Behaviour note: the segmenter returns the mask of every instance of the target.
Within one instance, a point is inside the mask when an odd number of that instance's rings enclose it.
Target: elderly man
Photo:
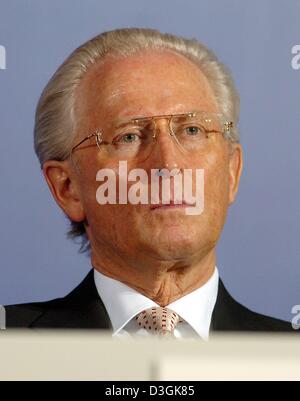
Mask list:
[[[216,245],[223,227],[229,205],[235,201],[242,169],[242,153],[237,128],[239,100],[229,73],[212,52],[196,40],[190,40],[148,29],[120,29],[99,35],[74,51],[56,72],[43,92],[37,107],[35,129],[35,147],[46,181],[57,203],[71,221],[70,237],[81,236],[83,249],[90,252],[92,269],[83,282],[66,297],[47,302],[7,307],[7,323],[9,327],[52,328],[89,328],[110,329],[115,336],[140,335],[169,335],[179,338],[197,337],[207,339],[211,331],[230,330],[238,331],[293,330],[290,324],[252,312],[231,298],[219,277],[216,265]],[[144,181],[142,173],[159,179],[159,190],[154,192],[152,180]],[[163,182],[169,181],[170,187],[167,197]],[[141,179],[134,184],[133,176]]]

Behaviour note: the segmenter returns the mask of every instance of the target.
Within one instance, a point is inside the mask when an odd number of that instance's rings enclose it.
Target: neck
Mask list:
[[[155,259],[149,260],[142,258],[135,257],[133,264],[128,258],[124,264],[124,258],[121,258],[116,255],[107,254],[102,250],[100,254],[92,248],[92,264],[95,269],[101,273],[111,278],[119,281],[134,289],[138,292],[144,295],[159,305],[164,307],[202,286],[210,279],[214,272],[216,263],[216,256],[214,248],[201,257],[193,258],[189,258],[189,260],[159,260]]]

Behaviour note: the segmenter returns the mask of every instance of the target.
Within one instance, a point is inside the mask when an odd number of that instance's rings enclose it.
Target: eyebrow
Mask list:
[[[123,118],[121,117],[116,119],[112,126],[113,126],[114,129],[118,129],[130,124],[134,124],[132,121],[136,119],[145,118],[145,116],[137,115],[139,116],[133,116],[125,118]],[[146,116],[146,118],[151,118],[151,116]]]
[[[121,126],[129,123],[133,120],[137,118],[141,118],[139,117],[130,117],[126,118],[119,118],[115,120],[114,125],[115,127],[119,127]]]
[[[136,112],[137,114],[138,110],[136,107],[131,107],[129,106],[124,109],[123,108],[123,112],[121,111],[122,114],[117,117],[116,118],[114,122],[114,126],[122,125],[129,122],[134,119],[142,117],[139,113],[139,115],[135,114]],[[134,115],[129,115],[132,113]]]

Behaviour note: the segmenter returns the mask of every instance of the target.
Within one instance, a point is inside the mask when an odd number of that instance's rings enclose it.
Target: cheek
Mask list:
[[[213,213],[217,213],[218,215],[226,213],[228,205],[229,187],[228,160],[226,156],[223,152],[215,152],[207,155],[205,159],[204,176],[204,181],[205,207],[207,209]]]
[[[107,178],[106,174],[102,175],[97,180],[97,175],[101,170],[106,169],[110,170],[112,176],[114,171],[117,176],[118,168],[117,163],[110,163],[106,160],[104,160],[104,155],[96,148],[88,152],[80,154],[76,162],[78,167],[78,181],[79,185],[80,195],[84,208],[87,209],[87,213],[91,210],[99,209],[103,205],[99,205],[97,201],[97,192],[99,188],[107,182]],[[110,177],[108,181],[114,187],[114,182]],[[113,189],[111,189],[109,193],[113,193]]]
[[[93,241],[109,244],[112,247],[117,244],[123,248],[127,248],[132,236],[128,227],[131,225],[126,223],[129,217],[121,205],[99,205],[96,201],[92,205],[87,207],[86,215],[88,222],[88,229]]]
[[[87,213],[90,210],[94,210],[98,205],[96,198],[96,195],[97,189],[99,185],[96,180],[96,172],[90,173],[92,172],[88,173],[87,172],[86,170],[85,172],[81,173],[80,182],[80,193],[81,199],[83,206]]]

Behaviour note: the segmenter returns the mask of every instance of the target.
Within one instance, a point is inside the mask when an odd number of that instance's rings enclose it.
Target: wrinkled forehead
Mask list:
[[[94,65],[88,70],[78,88],[76,96],[76,114],[82,125],[97,125],[101,121],[102,125],[115,119],[121,119],[166,114],[183,113],[198,109],[213,112],[219,112],[215,96],[208,80],[197,65],[183,56],[172,52],[151,52],[143,54],[134,55],[124,58],[108,57],[98,65]]]

